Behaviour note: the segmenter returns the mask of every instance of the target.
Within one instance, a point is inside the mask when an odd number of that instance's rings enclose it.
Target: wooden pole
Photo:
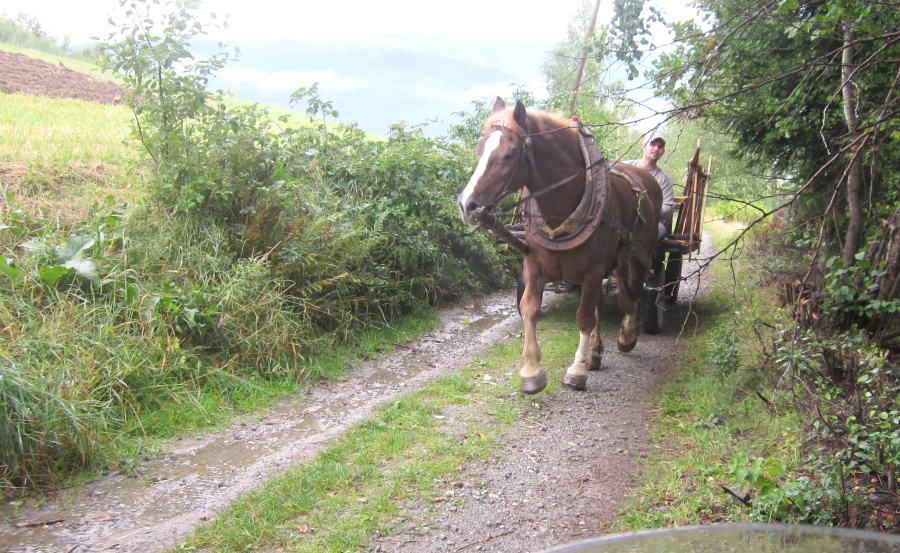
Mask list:
[[[526,243],[513,234],[493,216],[494,215],[484,209],[484,207],[480,207],[475,210],[474,214],[477,224],[471,231],[473,233],[482,228],[489,230],[496,234],[503,241],[526,255],[530,252]]]
[[[701,224],[699,231],[702,233],[702,226],[705,222],[705,218],[708,195],[708,189],[711,172],[712,156],[710,155],[708,159],[708,164],[706,168],[705,175],[705,181],[703,189],[702,205],[701,210],[700,224]]]
[[[596,0],[595,3],[592,16],[587,33],[584,40],[584,47],[577,71],[571,101],[569,107],[570,116],[574,116],[577,102],[577,97],[581,83],[588,53],[586,45],[593,35],[600,4],[600,0]]]

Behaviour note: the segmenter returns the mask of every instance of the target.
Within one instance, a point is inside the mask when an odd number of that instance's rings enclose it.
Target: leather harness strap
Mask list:
[[[650,257],[636,241],[633,236],[645,221],[640,208],[645,192],[631,176],[614,168],[610,162],[605,159],[594,138],[587,129],[579,124],[579,139],[586,166],[586,176],[585,191],[581,201],[575,211],[561,225],[551,229],[543,218],[537,203],[531,202],[526,210],[525,227],[528,244],[536,244],[548,250],[563,251],[578,247],[589,239],[600,224],[604,224],[615,231],[621,238],[623,247],[629,248],[642,264],[649,269],[651,265]],[[630,230],[606,210],[606,201],[609,185],[608,174],[614,174],[623,178],[629,183],[637,198],[636,218]],[[523,195],[523,201],[529,197]]]
[[[645,267],[651,268],[651,261],[645,250],[633,239],[633,235],[639,227],[642,221],[641,217],[636,218],[634,226],[630,231],[623,226],[616,218],[608,213],[602,213],[602,222],[617,232],[622,239],[623,245],[629,248],[631,251]]]

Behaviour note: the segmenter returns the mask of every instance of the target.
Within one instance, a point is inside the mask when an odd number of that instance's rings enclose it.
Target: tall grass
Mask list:
[[[107,320],[105,311],[71,303],[51,301],[40,307],[41,298],[31,295],[14,293],[1,286],[0,316],[9,338],[0,352],[0,438],[3,442],[1,464],[7,473],[2,482],[17,488],[59,481],[67,474],[91,467],[101,467],[109,458],[116,440],[115,429],[123,419],[117,396],[130,366],[137,364],[134,358],[147,355],[146,350],[109,340],[111,321]]]
[[[235,412],[272,400],[304,383],[334,377],[347,371],[354,350],[338,348],[345,342],[304,319],[304,307],[272,273],[264,258],[249,258],[233,263],[221,229],[192,220],[171,219],[163,230],[145,220],[146,211],[137,208],[120,224],[124,234],[135,246],[118,253],[106,251],[103,260],[95,257],[103,284],[99,290],[77,280],[63,286],[50,286],[37,276],[53,253],[19,256],[14,267],[24,275],[15,280],[0,274],[0,327],[6,339],[0,349],[0,426],[4,448],[0,451],[0,486],[8,492],[57,483],[73,472],[98,469],[136,449],[134,441],[165,437],[216,423]],[[407,331],[400,328],[364,344],[373,349]]]
[[[46,370],[20,366],[4,351],[0,351],[0,398],[5,416],[0,416],[0,447],[4,453],[0,470],[0,481],[9,486],[28,488],[36,484],[43,486],[59,482],[61,477],[87,467],[103,465],[104,451],[109,451],[115,434],[110,432],[110,421],[104,404],[73,389],[73,375],[57,364]]]

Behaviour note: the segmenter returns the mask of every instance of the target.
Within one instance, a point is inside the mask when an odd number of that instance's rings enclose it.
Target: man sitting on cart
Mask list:
[[[658,162],[665,152],[666,140],[660,136],[655,135],[641,145],[642,157],[640,158],[620,162],[645,169],[655,177],[660,186],[662,193],[662,206],[659,224],[659,238],[661,239],[671,232],[672,221],[675,203],[673,186],[670,176],[658,166]],[[562,280],[556,287],[557,293],[571,292],[580,288]]]
[[[667,173],[658,166],[658,162],[665,152],[666,140],[660,136],[655,135],[641,145],[642,157],[637,159],[622,161],[624,163],[645,169],[655,177],[660,186],[662,193],[662,207],[660,215],[660,239],[671,231],[673,210],[675,206],[673,184]]]

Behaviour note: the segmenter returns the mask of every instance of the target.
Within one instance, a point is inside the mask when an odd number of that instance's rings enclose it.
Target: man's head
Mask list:
[[[657,162],[661,159],[665,151],[665,147],[666,143],[665,139],[659,136],[653,136],[642,145],[642,158],[648,163],[650,167],[655,167]]]

